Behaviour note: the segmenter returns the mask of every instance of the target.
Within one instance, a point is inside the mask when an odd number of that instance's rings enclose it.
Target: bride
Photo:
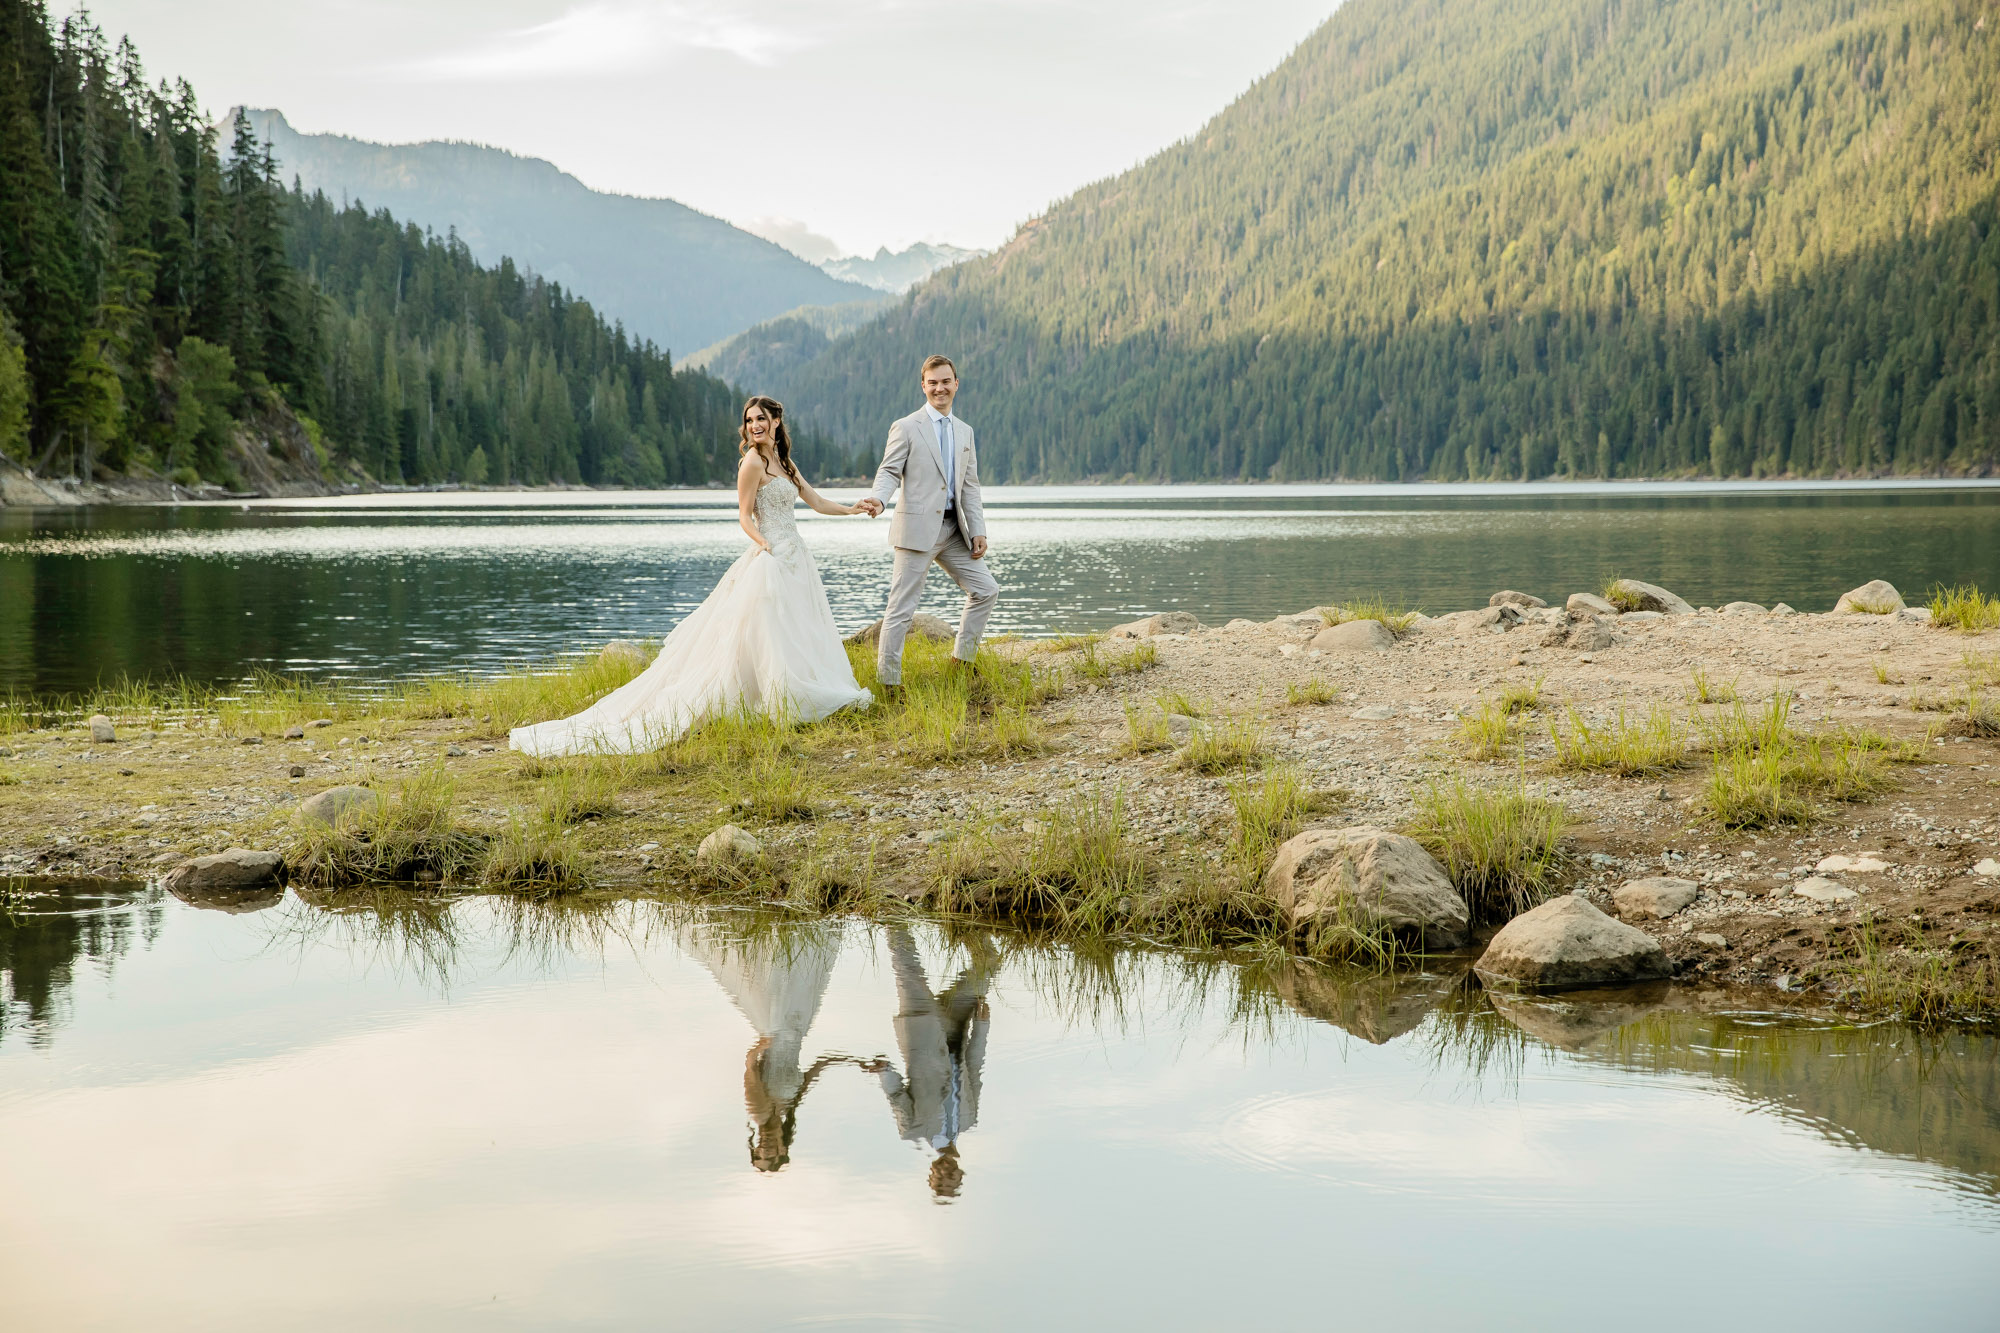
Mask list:
[[[678,737],[703,718],[736,710],[781,714],[798,721],[817,721],[845,707],[871,707],[874,697],[857,682],[834,622],[819,573],[797,530],[794,507],[801,498],[818,513],[843,517],[866,511],[827,500],[802,478],[794,464],[781,403],[760,395],[746,402],[739,437],[742,460],[738,475],[739,522],[754,545],[731,566],[705,601],[670,632],[654,662],[633,680],[574,717],[513,729],[510,747],[534,756],[645,752]]]

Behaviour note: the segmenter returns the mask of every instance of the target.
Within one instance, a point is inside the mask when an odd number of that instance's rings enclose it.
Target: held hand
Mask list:
[[[883,510],[883,506],[880,501],[872,497],[864,497],[853,506],[854,511],[865,514],[871,518],[879,515]]]
[[[970,546],[971,555],[975,559],[983,559],[987,553],[988,547],[988,539],[984,536],[978,536],[971,539]]]

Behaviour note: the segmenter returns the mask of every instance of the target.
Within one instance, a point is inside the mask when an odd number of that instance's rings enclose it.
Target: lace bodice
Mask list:
[[[781,476],[769,480],[762,484],[755,498],[754,509],[758,527],[775,557],[790,562],[797,559],[804,549],[800,540],[794,510],[800,495],[797,487],[789,478]]]

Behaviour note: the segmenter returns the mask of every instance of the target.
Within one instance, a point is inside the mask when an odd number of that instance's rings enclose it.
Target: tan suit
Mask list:
[[[922,597],[925,578],[932,563],[940,565],[965,593],[967,598],[953,652],[961,661],[972,661],[998,596],[998,584],[982,560],[973,558],[968,541],[986,534],[973,428],[961,419],[952,417],[953,479],[949,497],[956,521],[945,522],[948,495],[937,430],[927,408],[893,422],[872,495],[885,506],[900,491],[889,530],[895,561],[878,650],[878,679],[884,684],[900,684],[904,642]]]

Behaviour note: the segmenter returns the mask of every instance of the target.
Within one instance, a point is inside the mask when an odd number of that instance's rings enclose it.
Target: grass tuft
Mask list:
[[[1128,735],[1120,750],[1127,755],[1139,755],[1171,748],[1171,735],[1166,713],[1156,708],[1149,710],[1128,700],[1123,706]]]
[[[516,814],[492,843],[481,873],[482,882],[493,888],[542,894],[570,891],[586,886],[588,880],[584,858],[561,824],[548,818],[526,819]]]
[[[458,826],[453,809],[455,783],[440,765],[426,767],[401,785],[397,793],[372,808],[347,817],[337,828],[310,822],[298,830],[285,856],[293,881],[313,888],[408,882],[426,874],[444,882],[457,879],[484,864],[487,840]]]
[[[1734,682],[1722,683],[1713,680],[1704,668],[1695,668],[1691,674],[1691,695],[1695,703],[1704,705],[1737,702],[1739,695]]]
[[[1148,863],[1127,837],[1122,793],[1080,797],[1048,813],[1025,848],[1002,844],[990,828],[972,827],[947,840],[939,862],[936,901],[943,910],[1006,920],[1029,928],[1065,934],[1105,934],[1132,912],[1147,885]]]
[[[1688,740],[1684,728],[1664,708],[1654,707],[1642,720],[1629,721],[1622,707],[1611,722],[1593,728],[1574,707],[1567,710],[1567,729],[1558,730],[1552,723],[1549,732],[1554,749],[1554,765],[1558,770],[1614,773],[1623,776],[1658,774],[1684,766],[1688,761]]]
[[[1498,709],[1507,717],[1540,710],[1543,702],[1541,688],[1544,677],[1537,677],[1534,681],[1526,684],[1515,682],[1504,687],[1497,702]]]
[[[1483,700],[1478,711],[1460,720],[1458,738],[1469,756],[1481,760],[1494,760],[1511,757],[1520,743],[1520,723],[1516,716],[1499,704]]]
[[[1629,587],[1621,577],[1613,577],[1607,579],[1600,591],[1600,596],[1620,612],[1635,612],[1643,609],[1643,598],[1636,590]]]
[[[1421,611],[1391,604],[1381,597],[1367,597],[1337,606],[1330,605],[1317,608],[1318,613],[1327,627],[1358,620],[1375,620],[1380,622],[1395,635],[1400,637],[1408,633]]]
[[[1246,716],[1214,722],[1197,722],[1177,762],[1181,768],[1211,776],[1263,766],[1266,758],[1265,744],[1266,734],[1263,724],[1254,718]]]
[[[1927,604],[1932,614],[1931,627],[1939,629],[1954,629],[1966,635],[2000,627],[2000,597],[1988,597],[1976,585],[1966,584],[1952,587],[1937,586]]]
[[[1333,703],[1338,697],[1340,690],[1315,674],[1304,682],[1292,682],[1287,685],[1286,703],[1291,707],[1317,706]]]
[[[1432,782],[1417,796],[1417,812],[1409,834],[1436,856],[1465,899],[1475,922],[1504,921],[1547,899],[1566,861],[1560,845],[1570,819],[1561,804],[1530,795],[1522,784],[1506,790],[1473,788],[1454,778],[1448,786]]]

